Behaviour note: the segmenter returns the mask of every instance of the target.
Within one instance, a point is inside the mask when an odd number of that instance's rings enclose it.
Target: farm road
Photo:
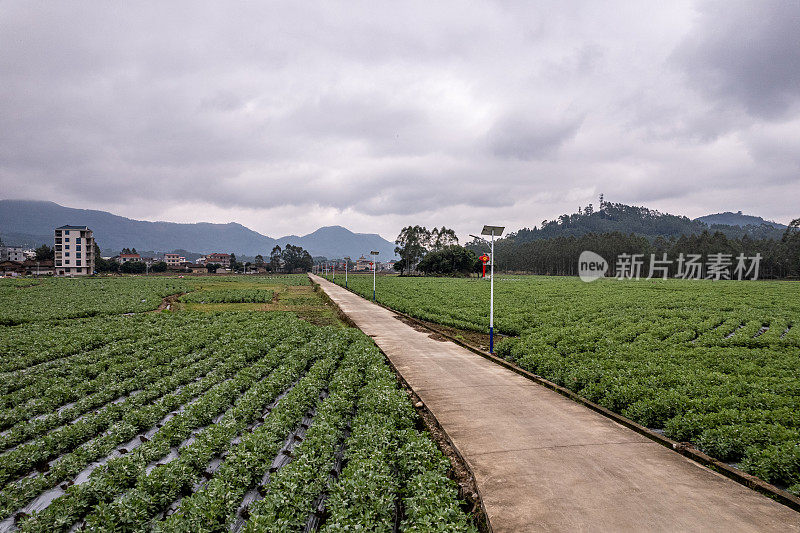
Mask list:
[[[395,314],[317,276],[311,276],[361,330],[370,335],[439,422],[472,469],[492,528],[495,532],[548,531],[708,531],[731,532],[800,531],[800,514],[672,451],[591,410],[451,342],[436,340],[397,319]]]

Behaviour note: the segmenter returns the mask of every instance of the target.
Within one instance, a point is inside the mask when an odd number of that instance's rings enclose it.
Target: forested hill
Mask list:
[[[571,236],[578,237],[589,234],[620,233],[626,235],[632,234],[650,239],[698,235],[705,231],[720,232],[731,238],[740,238],[746,235],[755,239],[780,239],[783,233],[782,229],[766,223],[757,225],[753,224],[743,226],[719,224],[708,225],[701,219],[692,220],[687,217],[664,213],[646,208],[616,203],[602,202],[600,209],[596,210],[591,205],[571,215],[562,215],[555,220],[549,221],[545,220],[540,227],[524,228],[509,235],[509,239],[517,243],[522,243],[537,240]],[[757,217],[751,217],[755,220],[764,220]]]
[[[747,226],[757,226],[766,225],[785,230],[787,226],[779,223],[766,220],[761,217],[746,215],[740,211],[736,213],[728,212],[713,214],[700,217],[694,220],[704,222],[710,226],[715,225],[725,225],[746,227]]]

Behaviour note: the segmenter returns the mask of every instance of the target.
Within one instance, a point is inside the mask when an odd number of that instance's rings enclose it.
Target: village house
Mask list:
[[[7,277],[14,277],[24,275],[24,268],[21,262],[15,261],[10,261],[6,260],[4,261],[0,261],[0,276]]]
[[[230,254],[224,253],[213,253],[207,255],[205,259],[205,264],[218,264],[227,269],[230,267]]]
[[[182,261],[179,254],[171,253],[164,253],[164,261],[168,267],[176,267],[180,265]]]
[[[7,261],[22,262],[27,258],[26,255],[27,250],[20,246],[2,246],[0,249],[0,261]]]
[[[54,275],[54,261],[50,260],[44,260],[38,261],[34,259],[28,259],[20,263],[25,271],[25,275],[41,276],[42,275]]]
[[[370,260],[366,258],[363,255],[357,259],[355,263],[354,271],[370,271],[372,268],[370,264]]]
[[[136,253],[123,253],[118,255],[115,259],[119,264],[123,264],[129,262],[141,262],[142,260],[140,254]]]

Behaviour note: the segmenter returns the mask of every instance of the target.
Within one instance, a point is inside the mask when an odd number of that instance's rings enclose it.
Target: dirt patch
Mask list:
[[[152,313],[158,313],[168,309],[171,310],[173,309],[175,304],[181,296],[187,294],[186,292],[182,292],[176,294],[170,295],[162,299],[162,302],[157,309],[147,312]]]
[[[400,315],[394,317],[418,331],[429,333],[431,338],[438,341],[446,341],[451,340],[438,332],[460,340],[485,351],[489,350],[489,334],[446,326],[440,324],[407,317]],[[495,334],[495,346],[502,339],[509,337],[504,335]]]

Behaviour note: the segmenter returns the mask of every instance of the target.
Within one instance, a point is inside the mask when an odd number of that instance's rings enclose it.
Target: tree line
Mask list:
[[[582,251],[588,250],[599,254],[609,263],[610,275],[615,275],[615,259],[622,254],[642,254],[647,261],[653,253],[658,260],[666,253],[668,259],[675,260],[682,254],[701,254],[704,258],[715,253],[730,254],[734,259],[740,254],[750,257],[761,254],[759,278],[787,278],[800,277],[800,219],[795,219],[779,239],[754,239],[747,235],[731,238],[721,232],[704,231],[695,235],[682,235],[678,237],[657,237],[651,240],[643,236],[618,232],[602,233],[589,233],[578,236],[572,235],[518,242],[514,237],[498,240],[495,245],[496,267],[503,270],[546,275],[578,275],[578,258]],[[485,251],[485,245],[474,242],[466,246],[477,253]],[[669,276],[677,274],[677,263],[669,265]]]

